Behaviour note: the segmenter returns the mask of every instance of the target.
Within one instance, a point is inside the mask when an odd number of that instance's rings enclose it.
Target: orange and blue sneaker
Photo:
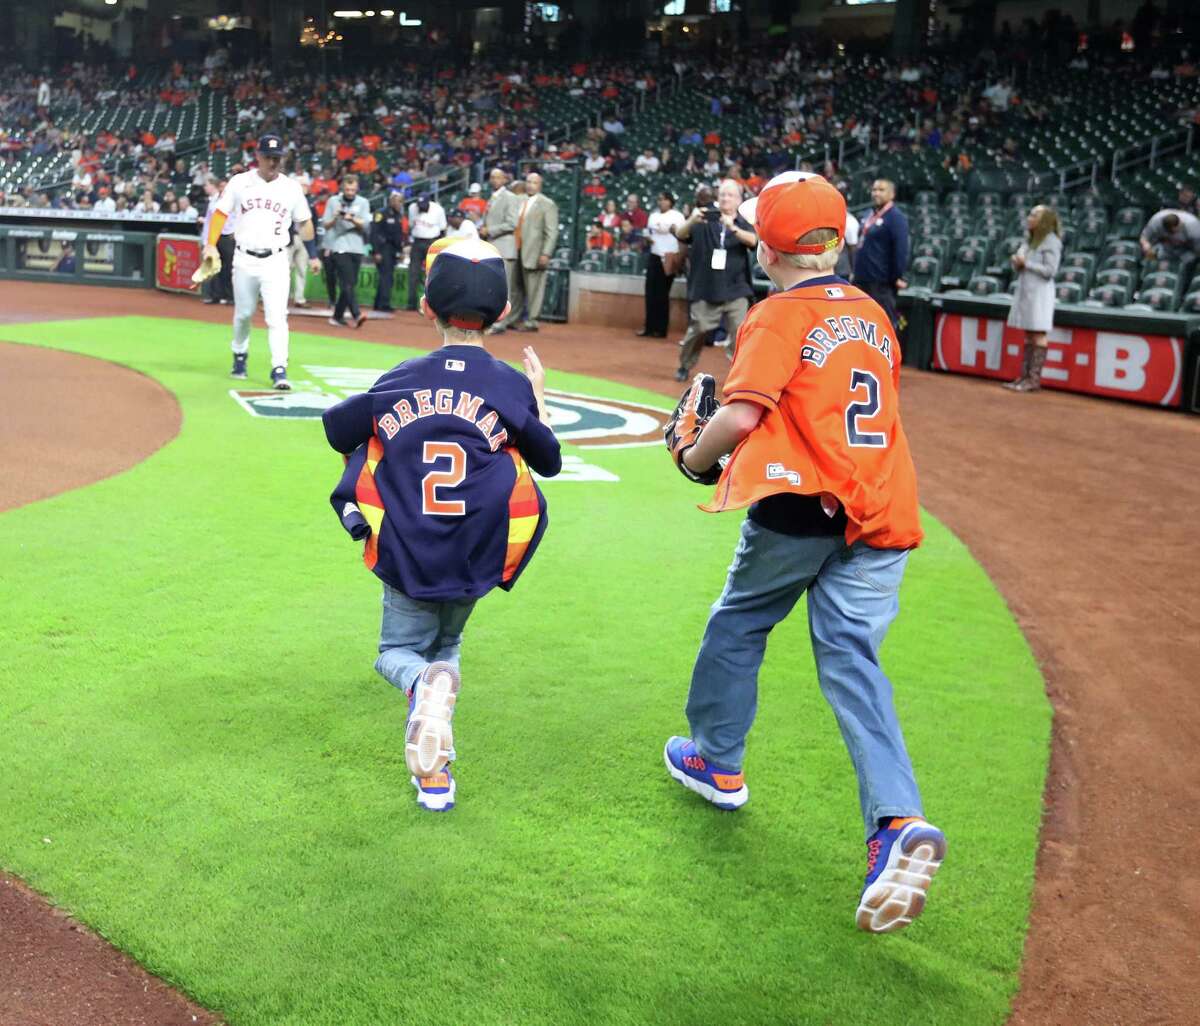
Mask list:
[[[454,756],[454,748],[451,722],[461,681],[458,671],[451,663],[435,662],[428,665],[417,681],[409,695],[409,714],[406,727],[405,748],[406,763],[411,775],[418,778],[429,777],[441,771]]]
[[[745,804],[749,796],[742,772],[724,769],[706,760],[697,750],[694,741],[685,737],[673,736],[668,740],[664,749],[664,760],[669,773],[679,783],[700,795],[720,809],[734,810]]]
[[[428,776],[411,778],[411,783],[416,787],[418,805],[427,810],[438,812],[448,811],[454,807],[455,801],[456,785],[449,763],[440,771]]]
[[[940,867],[946,853],[946,838],[940,830],[919,817],[892,818],[889,823],[875,832],[867,842],[868,858],[865,884],[856,914],[856,925],[862,930],[875,933],[887,933],[903,929],[921,914],[932,878]]]

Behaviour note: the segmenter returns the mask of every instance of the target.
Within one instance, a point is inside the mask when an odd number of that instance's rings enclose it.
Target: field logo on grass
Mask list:
[[[663,427],[669,417],[668,411],[644,404],[552,389],[547,389],[546,402],[553,430],[560,440],[588,448],[623,448],[661,444]],[[252,416],[295,419],[319,419],[323,411],[347,396],[368,390],[382,374],[384,370],[307,365],[303,368],[315,381],[293,380],[294,392],[284,393],[262,390],[232,390],[230,394]]]
[[[548,389],[546,393],[546,403],[553,431],[560,439],[584,447],[607,448],[622,448],[663,444],[663,426],[671,414],[665,411],[643,404]]]
[[[283,419],[319,419],[324,411],[342,400],[340,396],[314,391],[301,391],[283,392],[271,390],[243,390],[230,390],[231,395],[246,412],[255,417]]]

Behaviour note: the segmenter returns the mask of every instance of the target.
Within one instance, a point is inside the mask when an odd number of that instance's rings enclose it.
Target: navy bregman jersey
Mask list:
[[[383,375],[368,392],[351,397],[322,414],[327,438],[333,449],[353,456],[331,501],[348,530],[362,528],[351,507],[356,505],[373,530],[363,558],[381,579],[416,600],[439,601],[480,597],[496,585],[509,589],[531,558],[547,526],[546,504],[528,469],[550,478],[561,470],[560,446],[552,431],[540,421],[530,380],[477,345],[451,345],[405,362]]]

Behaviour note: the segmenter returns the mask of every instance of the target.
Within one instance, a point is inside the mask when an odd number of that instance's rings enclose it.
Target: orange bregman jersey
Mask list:
[[[733,451],[710,503],[700,508],[712,512],[744,507],[771,494],[833,495],[847,513],[846,544],[861,540],[876,548],[912,549],[921,541],[915,470],[897,406],[901,356],[893,328],[881,308],[861,290],[830,277],[772,295],[751,309],[737,336],[736,355],[724,388],[725,401],[751,401],[765,408],[761,421]]]

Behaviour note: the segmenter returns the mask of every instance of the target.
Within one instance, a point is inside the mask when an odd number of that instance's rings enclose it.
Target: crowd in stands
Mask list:
[[[54,185],[29,181],[0,194],[2,204],[120,212],[173,213],[199,218],[229,176],[251,165],[255,140],[266,130],[279,133],[293,153],[290,171],[305,184],[318,213],[345,173],[357,174],[368,197],[398,190],[408,199],[415,184],[461,168],[478,186],[491,166],[553,174],[578,165],[583,174],[584,248],[616,251],[643,250],[646,220],[664,190],[672,194],[686,217],[695,186],[731,180],[752,194],[777,172],[792,167],[821,171],[850,194],[853,176],[836,155],[933,153],[938,164],[964,174],[981,161],[993,167],[1023,162],[1022,140],[1034,129],[1059,122],[1064,96],[1042,86],[1022,61],[1039,45],[1074,48],[1070,73],[1142,84],[1192,81],[1198,70],[1187,51],[1132,60],[1114,50],[1084,50],[1071,24],[1060,23],[1051,32],[1028,26],[965,58],[938,53],[919,61],[893,61],[874,56],[843,57],[792,41],[733,51],[702,61],[595,61],[557,64],[516,59],[437,67],[409,63],[324,79],[313,74],[275,73],[263,66],[234,67],[219,48],[201,63],[154,68],[74,63],[47,77],[5,67],[0,82],[0,180],[30,158],[65,157],[65,177]],[[213,132],[187,140],[149,129],[157,115],[199,103],[203,97],[218,110]],[[123,129],[77,129],[80,111],[119,107],[133,111]],[[694,102],[668,117],[653,117],[658,91],[682,81]],[[480,222],[486,198],[477,190],[460,198],[467,217]],[[1179,122],[1200,121],[1200,105],[1171,112]],[[587,114],[583,120],[570,120],[572,102]]]

